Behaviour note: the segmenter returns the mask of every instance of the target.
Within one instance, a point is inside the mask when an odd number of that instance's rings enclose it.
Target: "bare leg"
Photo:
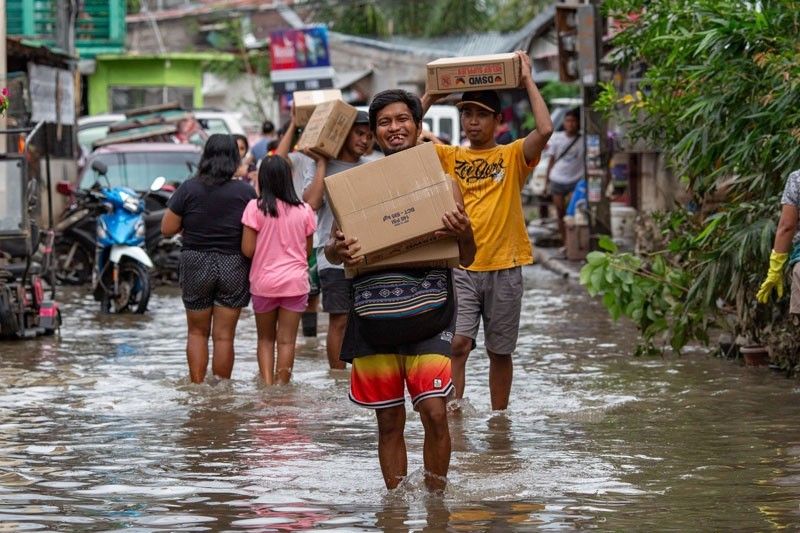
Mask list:
[[[455,389],[455,397],[459,399],[463,398],[465,387],[465,371],[466,363],[473,345],[473,339],[465,336],[456,334],[451,344],[451,367],[452,379]]]
[[[404,436],[405,414],[405,408],[403,405],[375,410],[378,423],[379,441],[378,447],[379,461],[387,489],[394,489],[407,474],[407,457]]]
[[[257,340],[257,358],[260,374],[266,385],[272,385],[274,381],[274,358],[276,335],[276,331],[279,309],[274,310],[266,313],[256,313]]]
[[[278,384],[284,384],[288,383],[291,377],[295,356],[295,351],[297,334],[301,313],[280,308],[278,312],[277,339],[277,353],[276,380]]]
[[[330,314],[326,345],[326,349],[330,367],[332,369],[344,369],[346,366],[345,362],[340,360],[341,349],[347,325],[347,314]]]
[[[487,350],[490,360],[489,381],[492,410],[505,410],[508,406],[513,374],[513,364],[511,355],[505,354],[497,354]]]
[[[209,357],[208,344],[211,328],[212,312],[212,308],[208,308],[200,311],[186,311],[188,327],[187,344],[186,348],[190,379],[194,383],[202,383],[205,378]]]
[[[446,399],[433,397],[423,400],[417,406],[425,432],[423,454],[425,470],[425,483],[429,491],[440,491],[445,489],[451,454],[451,444],[446,409]]]
[[[240,308],[231,308],[215,306],[213,312],[212,330],[213,348],[213,352],[212,371],[215,376],[227,379],[231,377],[234,361],[234,340],[236,327],[241,310]]]
[[[565,225],[563,219],[566,213],[566,197],[562,195],[555,195],[555,193],[552,197],[553,199],[553,203],[556,209],[557,215],[557,221],[559,233],[563,244],[566,245],[566,232]]]

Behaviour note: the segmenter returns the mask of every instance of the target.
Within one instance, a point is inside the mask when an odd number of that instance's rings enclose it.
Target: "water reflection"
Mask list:
[[[0,532],[32,529],[156,531],[289,530],[370,531],[527,531],[538,528],[665,529],[689,530],[697,528],[763,530],[800,524],[800,429],[793,422],[800,414],[800,387],[763,369],[748,369],[699,355],[678,359],[633,359],[626,355],[635,333],[624,325],[609,323],[603,310],[585,300],[583,294],[537,268],[527,269],[527,287],[511,410],[493,414],[488,406],[488,360],[480,350],[469,359],[467,400],[450,422],[454,450],[447,492],[437,499],[426,494],[421,469],[414,470],[397,491],[386,494],[378,466],[374,415],[347,402],[347,374],[328,372],[323,339],[300,339],[293,383],[286,387],[262,388],[256,378],[255,329],[249,312],[241,319],[233,380],[191,385],[186,378],[182,316],[178,291],[162,289],[154,297],[147,317],[112,317],[97,315],[92,298],[79,291],[66,292],[62,337],[0,344]],[[410,411],[406,431],[410,465],[422,465],[422,430],[418,415]]]

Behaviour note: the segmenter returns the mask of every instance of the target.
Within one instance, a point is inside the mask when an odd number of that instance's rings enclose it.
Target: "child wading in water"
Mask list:
[[[294,361],[296,336],[301,315],[307,306],[309,287],[307,268],[307,258],[312,248],[312,239],[316,226],[316,218],[312,209],[298,198],[294,189],[290,164],[281,156],[268,156],[262,161],[258,175],[258,199],[249,201],[243,214],[242,254],[253,259],[249,277],[258,335],[257,357],[261,376],[266,384],[286,384],[290,379]],[[275,347],[277,339],[277,365],[275,359]]]

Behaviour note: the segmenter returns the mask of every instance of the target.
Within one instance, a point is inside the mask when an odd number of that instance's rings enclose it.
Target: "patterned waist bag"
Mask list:
[[[430,269],[426,270],[408,270],[367,275],[353,282],[354,299],[353,315],[365,340],[375,347],[389,347],[419,342],[430,338],[447,329],[455,313],[455,301],[450,269]]]

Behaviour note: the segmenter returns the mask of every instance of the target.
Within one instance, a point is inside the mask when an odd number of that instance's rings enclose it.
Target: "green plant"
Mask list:
[[[691,202],[661,216],[658,224],[667,245],[634,259],[609,250],[603,261],[597,255],[591,260],[609,272],[603,285],[593,282],[592,274],[585,279],[591,290],[607,299],[606,304],[624,303],[626,279],[616,275],[622,263],[647,296],[644,315],[650,308],[655,319],[639,320],[629,313],[642,331],[645,352],[660,335],[677,351],[689,341],[707,341],[708,327],[726,328],[751,341],[770,343],[774,357],[787,369],[796,368],[800,336],[780,334],[776,327],[787,324],[786,298],[769,306],[756,305],[754,295],[765,271],[780,208],[779,195],[789,172],[800,167],[800,106],[800,49],[797,38],[800,28],[800,2],[792,0],[751,2],[742,0],[673,0],[665,3],[640,0],[605,0],[604,8],[619,30],[613,41],[619,72],[645,69],[637,90],[624,94],[622,85],[606,84],[597,108],[616,117],[631,139],[642,139],[660,148],[688,191]],[[624,298],[615,297],[617,287]]]

